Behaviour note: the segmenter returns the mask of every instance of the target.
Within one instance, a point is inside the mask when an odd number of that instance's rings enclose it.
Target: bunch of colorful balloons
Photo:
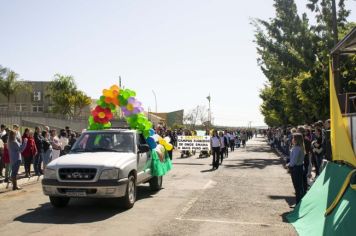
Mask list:
[[[103,94],[97,102],[97,106],[93,109],[89,118],[89,130],[95,130],[106,129],[111,127],[110,121],[116,113],[118,108],[120,108],[130,128],[135,129],[142,133],[146,140],[151,150],[157,149],[157,145],[159,145],[158,149],[159,148],[164,147],[168,151],[172,150],[173,146],[168,142],[170,140],[164,139],[156,134],[152,127],[152,123],[148,119],[143,112],[142,104],[135,98],[137,94],[133,91],[128,89],[120,89],[118,85],[114,85],[107,89],[103,89]]]

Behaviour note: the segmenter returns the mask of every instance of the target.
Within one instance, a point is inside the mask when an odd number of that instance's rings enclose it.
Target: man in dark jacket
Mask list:
[[[39,176],[44,173],[43,172],[41,168],[43,155],[43,141],[42,143],[43,138],[41,134],[41,130],[39,127],[35,127],[35,129],[34,138],[38,153],[37,154],[34,158],[34,165],[35,175]]]

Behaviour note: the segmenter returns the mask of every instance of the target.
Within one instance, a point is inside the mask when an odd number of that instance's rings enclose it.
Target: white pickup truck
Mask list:
[[[76,142],[69,154],[60,157],[49,163],[44,172],[44,177],[42,181],[42,186],[44,194],[49,196],[51,204],[55,207],[63,207],[67,206],[71,198],[116,198],[121,206],[127,209],[133,207],[136,199],[136,192],[138,184],[149,182],[150,186],[153,191],[159,191],[162,186],[162,177],[157,177],[151,176],[150,172],[151,162],[150,149],[142,135],[133,130],[121,129],[107,129],[109,130],[88,131],[84,132]]]

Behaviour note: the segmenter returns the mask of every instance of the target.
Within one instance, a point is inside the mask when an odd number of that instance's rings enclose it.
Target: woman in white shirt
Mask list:
[[[220,139],[216,130],[214,130],[211,139],[211,146],[213,157],[213,161],[212,163],[213,169],[217,169],[219,166],[219,161],[220,151],[221,143]]]
[[[52,160],[54,160],[60,156],[61,147],[61,143],[59,139],[56,134],[56,130],[51,130],[50,133],[50,142],[53,150],[52,151]]]
[[[68,146],[69,142],[69,140],[67,136],[67,134],[65,130],[61,130],[60,133],[59,137],[59,141],[61,146],[61,150],[60,155],[61,156],[65,154],[66,154],[65,151],[66,146]]]
[[[227,146],[227,142],[228,144],[227,138],[221,130],[219,134],[220,142],[220,157],[221,159],[220,164],[222,164],[224,156],[225,155],[227,156],[226,152]]]

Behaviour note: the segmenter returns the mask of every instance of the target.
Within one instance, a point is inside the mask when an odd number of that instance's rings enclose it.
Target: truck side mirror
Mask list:
[[[145,153],[150,151],[150,149],[148,145],[149,144],[139,144],[138,149],[140,154],[141,153]]]

